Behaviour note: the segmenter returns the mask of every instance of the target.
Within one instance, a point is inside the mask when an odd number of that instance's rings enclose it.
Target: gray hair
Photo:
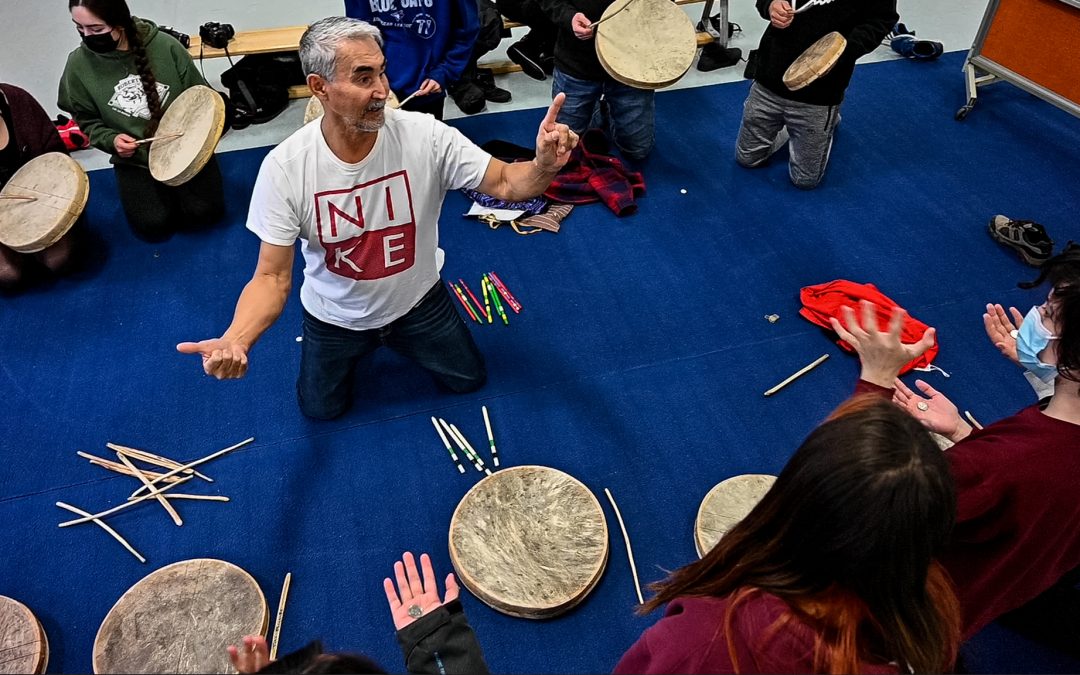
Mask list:
[[[334,79],[337,62],[337,49],[343,41],[366,39],[374,40],[382,49],[383,41],[378,28],[362,20],[339,16],[325,18],[310,25],[301,38],[299,48],[299,55],[305,75],[316,74],[329,81]]]

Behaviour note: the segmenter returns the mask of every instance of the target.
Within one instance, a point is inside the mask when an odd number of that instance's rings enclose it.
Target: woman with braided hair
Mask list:
[[[193,86],[206,84],[186,49],[173,37],[160,31],[153,22],[133,17],[125,0],[68,0],[70,14],[83,43],[69,55],[59,87],[59,107],[71,113],[94,147],[111,154],[123,208],[134,233],[147,240],[163,240],[178,229],[215,222],[224,213],[224,195],[221,174],[215,158],[197,175],[182,186],[171,187],[154,180],[148,169],[148,147],[136,145],[136,140],[152,137],[164,111],[182,92]]]

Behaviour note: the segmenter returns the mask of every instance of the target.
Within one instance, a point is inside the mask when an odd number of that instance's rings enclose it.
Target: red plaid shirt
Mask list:
[[[544,195],[553,201],[571,204],[586,204],[602,201],[619,217],[635,213],[637,206],[634,200],[645,192],[644,178],[640,172],[629,171],[620,160],[607,154],[610,150],[609,142],[601,130],[595,129],[586,132],[572,152],[570,159],[553,181]]]

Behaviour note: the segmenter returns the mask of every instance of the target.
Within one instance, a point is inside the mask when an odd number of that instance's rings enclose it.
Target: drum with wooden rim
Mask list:
[[[789,90],[794,91],[802,89],[828,73],[839,60],[847,46],[847,41],[839,32],[830,32],[818,40],[801,54],[784,73],[783,81]]]
[[[0,674],[35,674],[44,673],[47,667],[49,658],[49,647],[47,638],[40,623],[33,613],[23,604],[11,598],[0,596]]]
[[[692,22],[681,7],[668,0],[616,0],[604,12],[596,27],[595,47],[598,58],[605,71],[615,80],[632,87],[644,89],[658,89],[675,83],[690,69],[697,50],[696,32]]]
[[[89,182],[86,173],[78,162],[63,153],[52,152],[35,157],[20,168],[0,191],[0,243],[20,253],[36,253],[58,242],[72,227],[84,210],[89,194]]]
[[[154,135],[158,139],[151,142],[149,154],[149,170],[155,179],[167,185],[178,186],[190,180],[202,170],[212,157],[223,132],[226,112],[223,99],[219,93],[207,86],[197,85],[184,91],[165,111]]]
[[[699,557],[704,557],[720,540],[723,536],[748,515],[769,490],[775,482],[776,476],[761,474],[748,474],[731,477],[713,487],[703,500],[700,506],[695,523],[695,546]]]
[[[228,562],[212,559],[193,559],[172,564],[153,572],[134,585],[117,601],[100,626],[93,647],[93,669],[95,673],[216,673],[233,672],[225,647],[240,643],[243,636],[251,634],[265,635],[268,626],[269,610],[264,595],[254,578],[244,570]]]
[[[449,535],[450,555],[461,583],[486,604],[508,615],[525,618],[540,619],[556,616],[579,604],[594,588],[603,574],[609,554],[608,532],[605,516],[597,499],[583,483],[560,471],[543,466],[521,466],[501,470],[481,480],[463,497],[452,517]]]

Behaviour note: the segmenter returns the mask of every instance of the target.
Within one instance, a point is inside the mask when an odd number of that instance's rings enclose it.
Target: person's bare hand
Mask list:
[[[240,646],[229,645],[226,649],[234,668],[241,674],[256,673],[270,663],[268,646],[265,638],[259,635],[249,635],[244,637]]]
[[[559,93],[555,97],[539,127],[536,143],[536,164],[543,172],[554,173],[561,169],[569,160],[571,152],[578,142],[578,136],[565,124],[556,122],[560,110],[565,101],[565,93]]]
[[[383,583],[385,592],[396,629],[400,630],[411,624],[418,618],[459,597],[459,587],[452,572],[447,576],[445,582],[446,591],[443,601],[439,597],[439,590],[430,558],[426,553],[421,555],[421,572],[417,570],[416,562],[411,552],[405,552],[402,560],[394,563],[394,572],[398,589],[390,578],[385,578]]]
[[[428,78],[423,81],[416,93],[417,96],[424,96],[441,92],[443,87],[434,79]]]
[[[834,318],[830,318],[830,323],[841,339],[848,343],[859,355],[862,366],[862,379],[886,388],[892,388],[895,380],[903,366],[920,356],[935,343],[935,329],[929,327],[918,342],[905,345],[901,340],[901,331],[906,313],[901,307],[894,307],[887,331],[881,331],[878,325],[876,307],[872,302],[860,301],[861,322],[857,319],[854,310],[848,306],[843,307],[844,324]]]
[[[916,380],[916,386],[925,396],[919,394],[910,389],[900,380],[896,378],[893,402],[906,411],[927,428],[956,442],[967,436],[971,431],[971,426],[960,417],[957,407],[943,394],[921,379]]]
[[[788,0],[773,0],[769,6],[770,21],[773,26],[779,29],[785,29],[792,23],[795,13]]]
[[[114,139],[114,147],[118,155],[123,158],[129,158],[135,153],[138,148],[136,143],[137,139],[127,134],[118,134]]]
[[[581,40],[587,40],[592,38],[594,34],[594,27],[591,22],[585,14],[578,12],[573,17],[571,23],[571,27],[576,37]]]
[[[201,354],[203,367],[206,374],[211,375],[220,380],[242,378],[246,373],[248,366],[247,347],[236,341],[224,337],[217,339],[211,339],[198,342],[183,342],[176,346],[177,351],[186,354]]]
[[[1007,358],[1019,366],[1016,344],[1016,333],[1025,316],[1015,307],[1010,307],[1011,321],[1002,304],[988,304],[983,315],[984,327],[988,337],[994,346]]]

